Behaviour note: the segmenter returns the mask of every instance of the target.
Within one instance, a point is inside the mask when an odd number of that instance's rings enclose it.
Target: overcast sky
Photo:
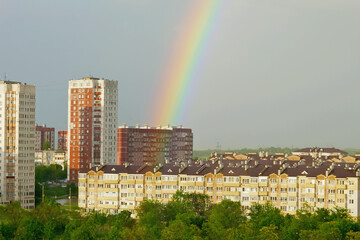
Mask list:
[[[206,54],[198,73],[197,86],[182,125],[193,129],[195,149],[214,148],[219,142],[223,149],[235,148],[276,146],[283,147],[327,146],[360,148],[360,0],[223,0]],[[88,76],[101,77],[119,81],[119,123],[157,125],[150,122],[155,108],[155,98],[179,33],[195,0],[15,0],[0,0],[0,77],[4,78],[5,72],[8,79],[36,85],[37,89],[36,123],[55,127],[56,131],[67,129],[67,94],[68,80]]]

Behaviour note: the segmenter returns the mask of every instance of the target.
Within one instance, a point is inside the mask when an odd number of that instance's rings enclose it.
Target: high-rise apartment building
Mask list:
[[[145,163],[152,164],[170,162],[177,160],[191,160],[193,155],[193,137],[192,130],[188,128],[183,128],[183,126],[175,127],[166,126],[162,127],[151,128],[146,125],[143,128],[136,124],[136,127],[129,127],[124,124],[118,128],[117,153],[117,164],[119,165],[123,163],[129,163],[137,165],[141,165]]]
[[[68,155],[68,180],[72,182],[77,182],[79,170],[88,169],[91,165],[106,164],[116,164],[116,130],[118,122],[118,82],[116,81],[90,77],[77,80],[70,80],[68,94],[68,139],[67,143]]]
[[[67,131],[58,131],[58,149],[61,149],[66,151],[67,149]]]
[[[0,81],[0,203],[9,203],[13,201],[20,201],[22,207],[30,209],[35,208],[35,173],[34,152],[35,138],[35,86],[9,81]]]
[[[46,150],[48,149],[43,149],[43,146],[45,141],[49,142],[50,146],[50,149],[53,150],[55,149],[55,128],[53,128],[47,127],[45,124],[41,126],[36,125],[36,136],[35,147],[35,151]]]

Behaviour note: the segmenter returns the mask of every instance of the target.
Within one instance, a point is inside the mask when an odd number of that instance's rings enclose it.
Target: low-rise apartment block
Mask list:
[[[359,179],[360,163],[338,163],[316,159],[312,161],[298,160],[291,160],[285,157],[277,158],[273,156],[261,157],[257,155],[243,155],[241,160],[230,160],[218,157],[209,161],[185,162],[176,162],[154,167],[145,164],[141,166],[129,165],[110,165],[92,168],[79,174],[79,206],[88,210],[107,211],[111,213],[116,213],[123,210],[128,210],[134,213],[135,208],[145,199],[156,199],[166,204],[178,190],[207,194],[213,203],[218,203],[224,199],[229,199],[233,201],[240,201],[245,210],[255,203],[265,204],[268,200],[285,213],[295,214],[297,210],[303,208],[305,203],[313,210],[320,208],[335,208],[336,206],[348,209],[352,216],[360,216],[359,193],[360,184]]]
[[[67,156],[66,151],[62,150],[63,149],[59,149],[57,150],[47,150],[39,151],[35,152],[35,164],[38,165],[43,165],[48,166],[52,164],[57,164],[61,166],[63,170],[67,162]]]

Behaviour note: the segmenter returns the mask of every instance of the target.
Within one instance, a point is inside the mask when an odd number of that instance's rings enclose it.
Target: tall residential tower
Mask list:
[[[20,201],[23,208],[31,209],[35,207],[35,162],[34,150],[35,140],[35,86],[24,83],[8,81],[0,81],[0,203],[9,203],[13,201]]]
[[[116,140],[116,135],[118,120],[118,82],[110,80],[89,77],[78,80],[70,80],[68,94],[68,139],[67,143],[68,155],[68,181],[77,183],[78,175],[79,170],[84,170],[89,168],[93,165],[106,164],[115,164],[117,151]]]

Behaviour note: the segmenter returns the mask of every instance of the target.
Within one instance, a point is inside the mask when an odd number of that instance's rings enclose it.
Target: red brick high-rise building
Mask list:
[[[175,127],[169,127],[171,126],[151,128],[146,125],[143,128],[138,125],[135,127],[131,127],[123,125],[117,129],[117,164],[130,163],[137,165],[141,165],[146,163],[151,164],[170,162],[177,160],[191,160],[193,155],[193,137],[192,130],[188,128],[183,128],[183,126]]]
[[[68,139],[67,143],[68,155],[68,180],[77,183],[79,171],[88,169],[91,165],[116,164],[116,132],[118,116],[118,82],[110,80],[95,78],[84,78],[80,80],[69,80],[68,105]]]
[[[41,126],[36,125],[36,132],[35,151],[39,151],[43,150],[43,145],[45,141],[48,141],[50,143],[50,147],[53,151],[55,148],[55,128],[47,127],[45,124]]]
[[[67,149],[67,131],[58,131],[58,149],[61,149],[66,151]]]

